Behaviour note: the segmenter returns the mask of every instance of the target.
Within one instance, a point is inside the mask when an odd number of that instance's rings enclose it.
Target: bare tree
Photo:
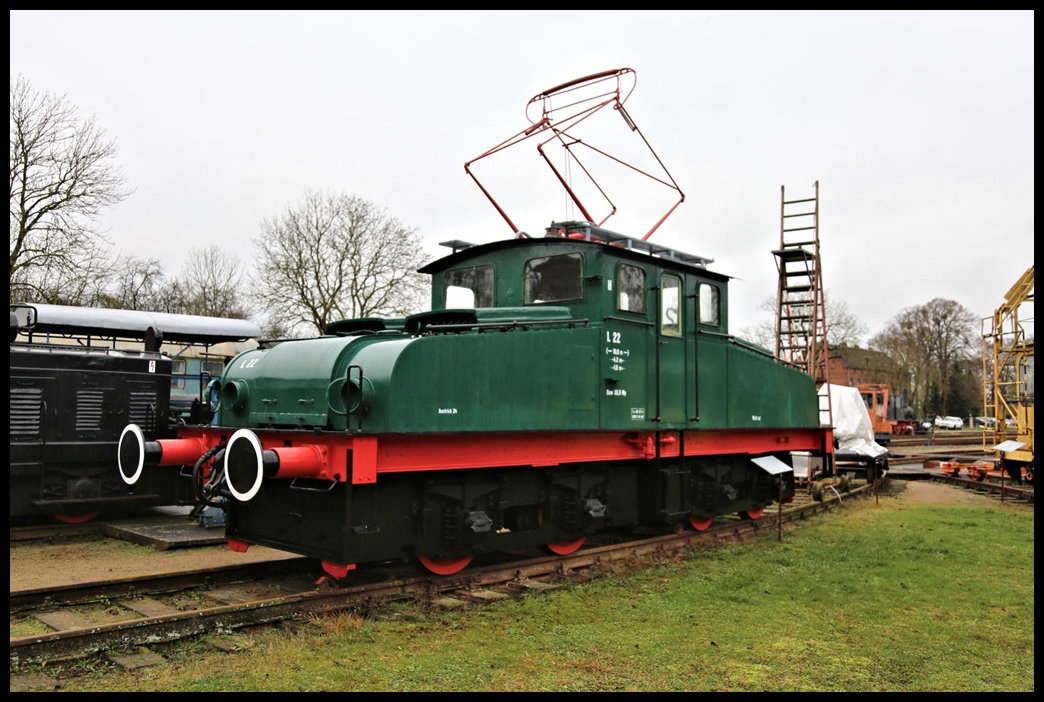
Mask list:
[[[960,396],[961,374],[970,367],[967,362],[976,349],[976,317],[956,301],[937,298],[923,305],[904,309],[885,329],[870,340],[870,346],[889,355],[897,365],[899,371],[909,375],[911,395],[909,402],[921,414],[946,414],[967,409],[950,407],[951,394],[955,399]]]
[[[132,256],[121,256],[116,262],[111,271],[104,291],[99,293],[97,302],[100,306],[110,308],[140,310],[155,310],[158,296],[166,283],[166,275],[159,260],[154,258],[149,259]]]
[[[75,108],[67,103],[66,98],[36,92],[20,75],[11,85],[10,122],[10,292],[13,299],[89,304],[83,294],[93,286],[86,277],[108,266],[97,263],[108,243],[96,227],[95,220],[100,211],[125,199],[131,193],[123,189],[124,180],[120,171],[112,162],[116,149],[115,142],[105,140],[104,132],[92,118],[81,121]]]
[[[868,327],[848,309],[847,303],[832,296],[828,289],[824,295],[827,326],[827,338],[828,348],[843,346],[858,346],[860,341],[867,333]],[[774,317],[776,310],[776,298],[770,297],[763,300],[759,307],[761,311],[769,313],[774,318],[763,321],[752,328],[746,327],[739,332],[741,336],[769,349],[775,348],[776,331]]]
[[[11,301],[17,301],[92,306],[99,305],[113,269],[107,242],[100,240],[84,242],[83,248],[67,257],[68,266],[60,265],[51,266],[46,264],[21,268],[12,274],[10,286]]]
[[[248,314],[242,298],[242,283],[244,275],[241,261],[234,255],[223,251],[215,245],[207,248],[193,250],[179,280],[182,289],[188,292],[188,298],[182,313],[218,317],[246,318]]]
[[[184,314],[186,310],[192,307],[192,295],[181,280],[175,279],[156,290],[151,305],[153,311],[177,314]]]
[[[288,207],[282,216],[261,222],[261,235],[255,242],[259,251],[252,284],[253,294],[267,320],[267,328],[297,333],[310,326],[322,334],[330,322],[340,319],[373,316],[399,316],[415,310],[422,299],[423,283],[421,276],[415,272],[423,263],[420,242],[415,232],[376,208],[373,204],[355,196],[326,194],[308,191],[299,205]]]

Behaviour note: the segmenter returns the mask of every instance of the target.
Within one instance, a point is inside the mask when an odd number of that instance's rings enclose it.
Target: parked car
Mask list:
[[[964,422],[962,418],[954,416],[941,417],[937,416],[934,421],[934,427],[938,429],[943,429],[960,430],[964,428]]]

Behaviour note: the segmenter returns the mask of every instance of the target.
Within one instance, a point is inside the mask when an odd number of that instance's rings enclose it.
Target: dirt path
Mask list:
[[[234,552],[225,545],[168,550],[163,550],[116,539],[107,538],[91,541],[42,544],[38,542],[27,542],[10,545],[10,590],[36,588],[114,578],[130,578],[182,568],[208,568],[289,557],[294,555],[260,546],[251,546],[245,554]]]
[[[971,504],[989,500],[988,497],[963,489],[928,480],[907,480],[906,489],[900,494],[900,498],[914,501],[936,503],[964,503]]]
[[[999,500],[986,494],[967,489],[930,480],[905,480],[905,490],[898,494],[899,499],[931,503],[958,504],[987,504],[1000,505]],[[1017,505],[1012,503],[1013,507],[1033,509],[1031,505]]]

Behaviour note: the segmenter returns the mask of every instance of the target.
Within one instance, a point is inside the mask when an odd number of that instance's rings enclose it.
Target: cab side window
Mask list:
[[[699,304],[700,302],[699,315],[700,323],[712,326],[720,326],[720,291],[718,287],[705,283],[701,283],[699,287]]]
[[[617,306],[618,310],[644,314],[646,310],[645,279],[645,271],[638,267],[626,264],[621,264],[618,269],[617,276]]]
[[[678,337],[682,335],[681,281],[677,276],[663,275],[661,289],[661,310],[660,331],[662,335]]]
[[[444,278],[445,294],[445,305],[446,309],[465,308],[484,308],[493,306],[494,275],[492,266],[485,265],[447,271]]]
[[[524,270],[524,304],[537,304],[542,303],[581,300],[583,296],[582,273],[582,256],[578,253],[565,254],[531,259],[526,262]]]
[[[186,359],[173,359],[171,372],[172,378],[172,388],[177,389],[183,389],[186,387],[187,365]]]

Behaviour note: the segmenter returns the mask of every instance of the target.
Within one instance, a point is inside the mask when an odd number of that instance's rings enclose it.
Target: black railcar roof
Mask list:
[[[31,333],[47,333],[67,335],[83,335],[145,339],[150,328],[161,332],[163,341],[177,342],[215,343],[253,339],[260,335],[260,327],[248,320],[132,310],[97,308],[31,303],[11,304],[11,310],[17,317],[19,329]]]

